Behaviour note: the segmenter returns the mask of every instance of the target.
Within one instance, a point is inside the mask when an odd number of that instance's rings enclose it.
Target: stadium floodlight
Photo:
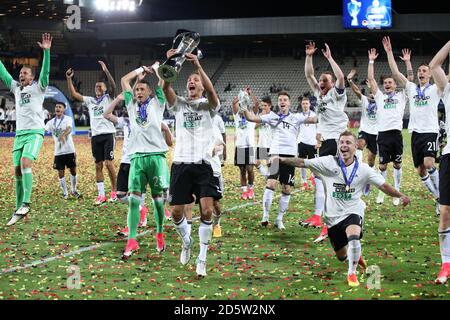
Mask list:
[[[109,12],[111,11],[120,12],[126,11],[130,12],[134,12],[138,6],[142,4],[143,0],[96,0],[95,3],[96,10]]]

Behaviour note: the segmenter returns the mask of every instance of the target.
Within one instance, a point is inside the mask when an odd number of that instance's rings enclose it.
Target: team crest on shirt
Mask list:
[[[183,127],[187,129],[194,129],[199,127],[202,119],[203,117],[203,115],[196,112],[184,112],[183,115],[184,119],[183,123]]]

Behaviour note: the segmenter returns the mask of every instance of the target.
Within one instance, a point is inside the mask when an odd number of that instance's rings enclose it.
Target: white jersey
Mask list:
[[[450,115],[450,83],[447,83],[443,93],[442,98],[445,107],[445,111],[446,115]],[[447,141],[447,143],[443,150],[442,155],[449,154],[450,152],[450,141]],[[446,116],[446,124],[445,128],[448,135],[450,132],[450,116]]]
[[[412,82],[408,81],[405,88],[406,94],[409,100],[410,112],[410,116],[408,128],[409,132],[426,133],[439,133],[438,107],[440,99],[439,91],[436,85],[427,84],[425,87],[420,87]]]
[[[317,124],[310,124],[304,123],[300,125],[300,130],[297,139],[297,143],[299,144],[301,143],[315,146],[317,141],[316,139],[317,129]],[[309,111],[309,112],[305,114],[305,113],[301,112],[306,118],[311,117],[315,117],[316,113],[313,111]]]
[[[16,119],[11,118],[12,121],[17,120],[16,129],[17,131],[28,130],[44,130],[45,125],[44,121],[43,104],[47,87],[42,87],[39,82],[34,82],[30,85],[26,86],[22,88],[19,83],[12,79],[10,91],[15,95],[16,115],[15,114]]]
[[[222,152],[223,153],[214,154],[214,155],[211,159],[210,163],[213,171],[213,175],[216,177],[220,177],[222,174],[222,170],[220,156],[224,153]],[[220,145],[224,145],[223,137],[222,136],[219,127],[215,126],[214,125],[213,131],[214,129],[214,144],[213,148]]]
[[[59,140],[60,135],[68,128],[72,128],[73,119],[70,116],[64,115],[59,119],[56,117],[48,121],[45,127],[45,131],[50,132],[53,138],[55,147],[54,148],[54,152],[55,156],[75,153],[75,148],[72,136],[72,134],[68,134],[66,137],[65,142]]]
[[[366,163],[359,162],[359,167],[347,193],[346,186],[343,174],[336,157],[332,156],[325,156],[312,159],[304,159],[305,167],[309,168],[316,174],[320,176],[324,186],[326,201],[324,211],[323,219],[328,228],[332,227],[345,219],[352,214],[356,214],[364,218],[365,203],[361,199],[364,189],[367,184],[371,184],[379,187],[385,183],[385,179],[378,173],[374,169],[369,167]],[[346,167],[348,179],[351,175],[355,164],[355,160],[350,166]]]
[[[118,119],[117,128],[119,128],[123,129],[123,133],[124,137],[122,151],[121,163],[128,164],[130,164],[130,155],[128,151],[128,146],[130,138],[131,132],[131,127],[130,122],[128,118],[120,117]]]
[[[206,98],[202,98],[194,100],[189,100],[183,97],[177,96],[175,104],[167,109],[174,112],[176,120],[176,135],[177,139],[174,154],[173,162],[195,163],[203,161],[210,162],[212,149],[214,143],[213,122],[213,117],[220,108],[220,104],[213,109],[210,103]]]
[[[405,94],[403,90],[389,94],[384,94],[378,89],[375,95],[375,100],[377,107],[377,127],[379,132],[383,132],[393,130],[402,130],[403,126],[403,119],[404,111],[406,103],[406,98]]]
[[[269,152],[270,155],[291,155],[296,156],[298,151],[297,138],[298,132],[302,123],[305,123],[306,117],[301,114],[294,114],[289,112],[288,115],[278,115],[271,111],[270,114],[260,115],[263,124],[269,124],[272,129],[272,140]]]
[[[155,91],[156,95],[154,98],[149,97],[147,102],[140,106],[137,101],[133,99],[133,94],[130,90],[124,92],[125,103],[129,117],[131,132],[127,148],[128,154],[131,159],[139,154],[160,153],[166,153],[169,149],[165,141],[161,128],[161,124],[165,107],[162,89],[158,86]]]
[[[372,135],[376,135],[378,134],[377,123],[377,105],[375,101],[372,105],[369,101],[367,97],[363,95],[361,99],[362,110],[360,122],[360,126],[359,130],[367,133]]]
[[[83,104],[88,108],[90,120],[90,124],[92,136],[95,136],[103,134],[115,133],[116,132],[114,124],[110,121],[103,117],[103,113],[112,101],[111,97],[107,93],[105,95],[99,98],[83,96]]]
[[[236,139],[235,146],[241,148],[251,147],[255,147],[255,131],[256,123],[250,122],[242,115],[238,112],[239,113],[234,114],[235,129]]]
[[[272,139],[272,130],[269,124],[267,123],[261,123],[259,127],[259,131],[258,146],[260,148],[270,148]]]
[[[0,121],[4,121],[5,119],[5,112],[3,108],[0,108]]]
[[[340,134],[346,130],[349,120],[347,115],[344,111],[347,101],[346,91],[344,88],[342,94],[338,92],[338,88],[334,87],[329,90],[325,96],[321,96],[319,91],[315,90],[314,94],[317,99],[317,109],[318,119],[317,132],[321,134],[323,140],[333,139],[337,140]]]
[[[222,118],[219,114],[216,114],[213,118],[213,120],[214,126],[218,127],[221,134],[226,134],[226,131],[225,124]]]

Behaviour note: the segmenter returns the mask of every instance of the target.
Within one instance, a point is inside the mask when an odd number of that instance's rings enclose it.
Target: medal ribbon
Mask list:
[[[138,107],[137,111],[139,116],[141,119],[142,120],[147,120],[147,106],[149,105],[150,101],[151,98],[149,97],[144,103],[140,104],[138,102]]]
[[[346,185],[346,189],[347,193],[350,189],[350,186],[355,176],[359,166],[359,163],[356,157],[355,158],[355,163],[352,171],[349,178],[347,180],[347,168],[340,156],[338,159],[338,161],[339,165],[343,174],[344,180]]]
[[[426,89],[430,87],[431,85],[429,82],[424,88],[422,92],[420,86],[421,85],[418,85],[416,91],[417,89],[417,93],[419,97],[419,98],[423,100],[425,97],[425,93]]]

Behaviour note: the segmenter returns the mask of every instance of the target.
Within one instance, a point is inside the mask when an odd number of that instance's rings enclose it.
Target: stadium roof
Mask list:
[[[281,6],[275,1],[270,2],[250,0],[245,1],[237,0],[218,1],[206,0],[143,0],[142,6],[133,14],[126,13],[105,15],[94,10],[94,0],[84,0],[85,6],[82,10],[84,20],[92,19],[92,20],[113,22],[118,21],[155,21],[189,19],[209,19],[255,17],[277,17],[323,15],[340,15],[342,11],[342,0],[284,2]],[[53,20],[61,20],[67,16],[66,10],[68,5],[64,4],[64,0],[1,0],[0,5],[0,16],[27,17],[46,17]],[[450,2],[440,0],[428,0],[425,5],[403,0],[392,0],[393,12],[398,14],[413,13],[441,13],[450,12]],[[76,5],[79,0],[72,0]]]

